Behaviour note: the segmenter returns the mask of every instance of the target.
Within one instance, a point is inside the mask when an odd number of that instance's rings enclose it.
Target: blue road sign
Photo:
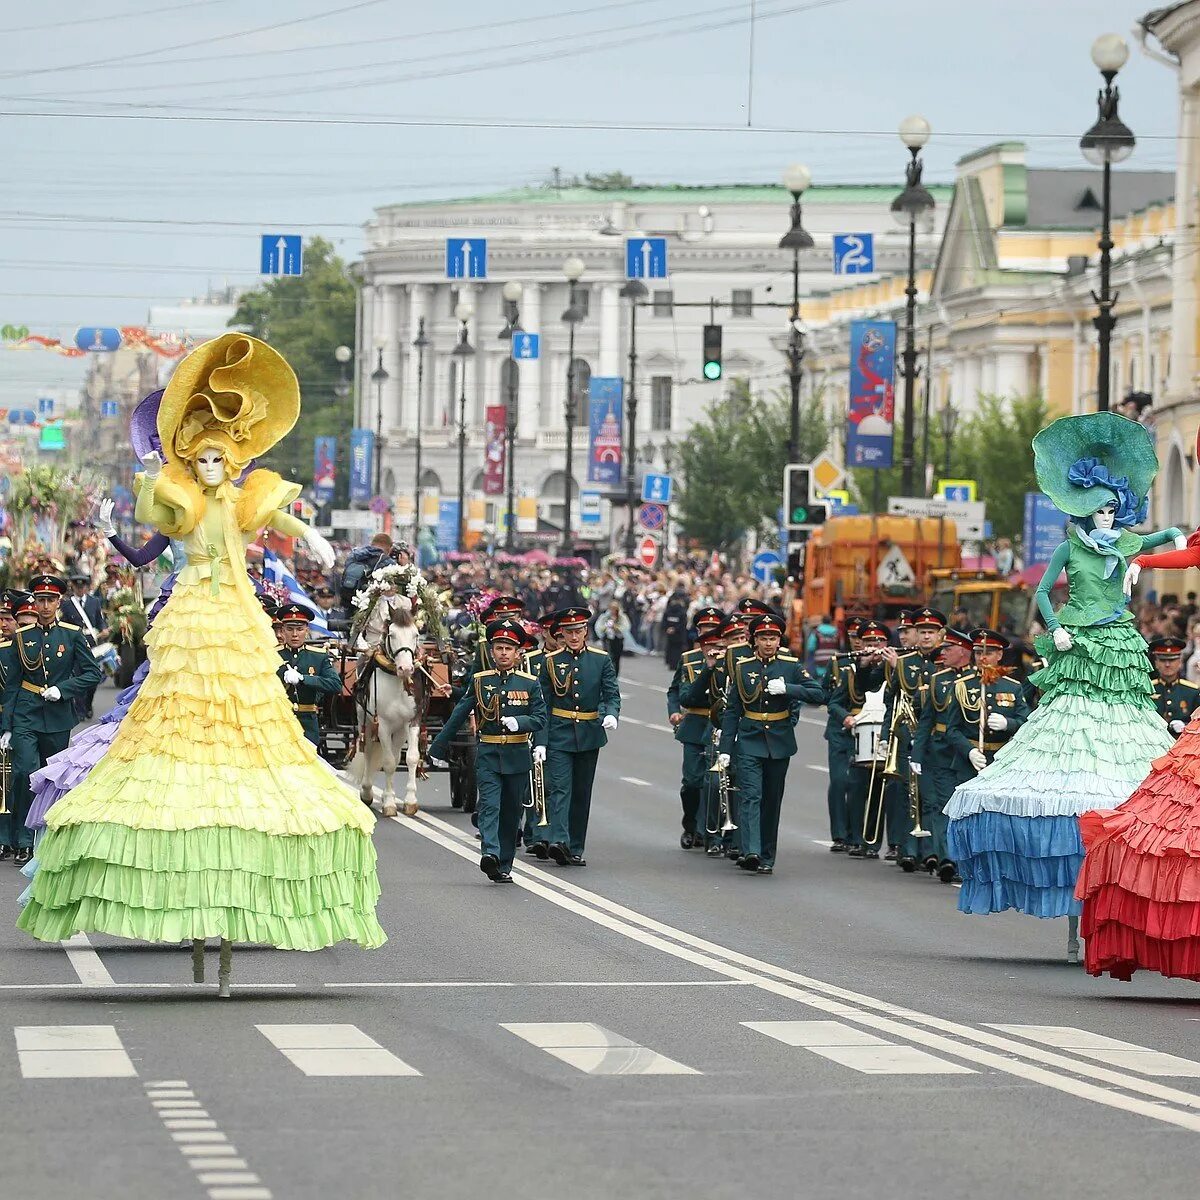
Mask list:
[[[261,258],[260,273],[269,276],[300,276],[303,272],[303,252],[301,235],[263,234],[261,238]]]
[[[520,331],[512,334],[512,357],[514,361],[531,361],[538,360],[540,356],[540,334]]]
[[[651,503],[644,503],[639,507],[637,515],[638,522],[643,529],[653,532],[663,529],[666,521],[666,509],[663,504]]]
[[[642,490],[642,503],[670,504],[672,489],[672,476],[664,474],[647,474],[643,477]]]
[[[835,234],[833,240],[833,257],[834,273],[839,275],[869,273],[874,272],[873,233],[861,234]]]
[[[626,238],[626,273],[628,279],[665,279],[668,275],[667,242],[665,237]]]
[[[38,399],[38,413],[41,415],[52,415],[54,410],[54,399],[43,397]]]
[[[446,276],[451,279],[487,279],[487,240],[483,238],[471,238],[454,237],[446,239]]]
[[[753,560],[751,568],[754,578],[761,583],[766,583],[771,579],[775,568],[783,566],[783,560],[777,552],[769,550],[765,550],[757,554]]]
[[[75,334],[75,344],[78,349],[86,351],[109,352],[118,350],[122,342],[120,330],[112,327],[80,327]]]
[[[588,525],[600,525],[602,515],[601,496],[598,491],[585,491],[579,492],[579,511],[581,524]]]
[[[100,414],[102,418],[114,418],[119,416],[119,403],[115,400],[102,400],[100,407]]]

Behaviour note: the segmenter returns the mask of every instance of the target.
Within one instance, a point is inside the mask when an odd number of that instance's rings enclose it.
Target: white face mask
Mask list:
[[[206,486],[211,487],[217,486],[225,480],[225,463],[223,455],[219,450],[211,449],[206,449],[195,459],[195,471],[201,483]]]
[[[1116,511],[1114,507],[1107,506],[1095,513],[1093,518],[1095,527],[1102,530],[1110,530],[1114,527]]]

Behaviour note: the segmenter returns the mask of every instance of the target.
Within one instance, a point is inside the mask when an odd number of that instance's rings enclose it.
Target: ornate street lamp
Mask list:
[[[504,283],[503,294],[505,305],[505,325],[498,336],[510,344],[509,363],[506,374],[507,383],[506,406],[506,459],[507,525],[505,533],[505,548],[508,553],[513,553],[515,546],[515,438],[518,414],[518,369],[511,352],[511,343],[515,333],[522,332],[518,307],[523,291],[523,285],[516,280]]]
[[[475,350],[469,340],[469,321],[474,312],[474,304],[464,298],[456,305],[455,316],[460,322],[459,340],[451,353],[459,362],[460,389],[458,423],[458,520],[456,548],[460,553],[464,548],[464,532],[466,523],[465,508],[466,384],[466,371],[468,360],[474,356]]]
[[[788,448],[788,463],[800,462],[799,442],[801,367],[804,354],[803,329],[800,319],[799,275],[800,253],[814,246],[813,237],[803,228],[801,196],[811,183],[811,173],[805,164],[796,163],[789,166],[783,174],[783,184],[792,196],[789,231],[780,239],[779,248],[792,251],[792,302],[789,314],[788,342],[786,351],[790,392],[790,426]]]
[[[563,534],[562,551],[565,558],[573,553],[573,540],[571,527],[573,472],[573,433],[576,417],[575,372],[575,327],[584,317],[576,302],[576,286],[585,269],[584,261],[575,255],[565,260],[562,270],[569,286],[568,306],[561,318],[569,326],[568,350],[567,389],[564,413],[566,424]]]

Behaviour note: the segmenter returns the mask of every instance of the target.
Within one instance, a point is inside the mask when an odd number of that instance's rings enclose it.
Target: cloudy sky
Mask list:
[[[1025,140],[1033,165],[1080,166],[1077,139],[1094,118],[1095,73],[1088,47],[1100,31],[1128,32],[1145,9],[1110,0],[538,0],[516,7],[466,0],[445,7],[384,0],[92,0],[75,20],[57,23],[45,7],[2,0],[6,48],[0,82],[6,164],[0,206],[0,322],[67,338],[79,324],[142,323],[149,305],[203,293],[211,285],[255,283],[260,231],[283,230],[326,235],[350,258],[360,248],[359,228],[375,206],[398,200],[481,193],[545,181],[552,172],[624,170],[643,182],[774,182],[787,162],[806,161],[818,183],[900,179],[905,155],[894,132],[901,116],[921,111],[934,125],[926,177],[949,181],[957,157],[992,140]],[[1123,114],[1140,139],[1132,167],[1170,169],[1174,166],[1175,86],[1173,74],[1135,49],[1120,78]],[[75,381],[80,368],[48,354],[0,353],[0,406]]]

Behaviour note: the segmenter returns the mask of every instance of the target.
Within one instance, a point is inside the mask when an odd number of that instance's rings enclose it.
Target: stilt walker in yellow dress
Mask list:
[[[38,939],[58,941],[84,930],[149,941],[194,943],[196,979],[203,980],[203,939],[221,938],[220,994],[229,995],[231,944],[238,941],[311,951],[348,939],[371,949],[387,940],[374,914],[379,892],[370,811],[321,761],[303,735],[279,678],[276,640],[247,575],[244,549],[264,526],[305,539],[320,558],[333,559],[325,539],[282,510],[301,490],[268,470],[254,470],[238,486],[231,482],[293,427],[299,411],[299,383],[285,360],[269,346],[244,334],[228,334],[200,346],[182,361],[167,387],[157,417],[165,464],[153,453],[143,459],[136,518],[186,542],[188,564],[147,638],[151,669],[108,752],[86,779],[50,809],[31,896],[17,923]]]

